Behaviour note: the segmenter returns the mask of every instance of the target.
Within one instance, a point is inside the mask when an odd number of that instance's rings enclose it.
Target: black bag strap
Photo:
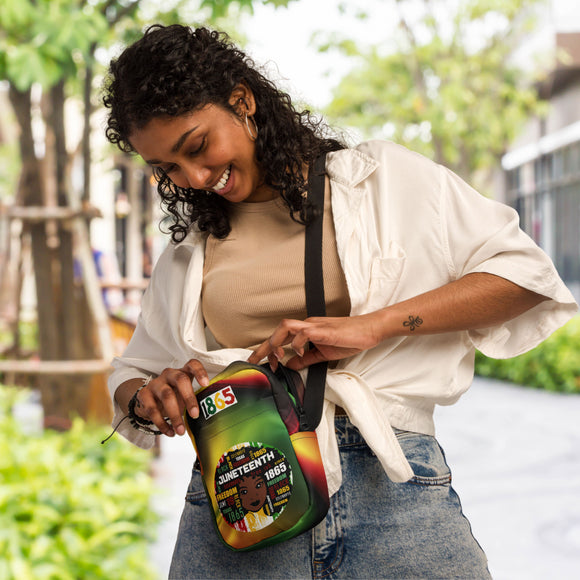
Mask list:
[[[305,288],[307,312],[307,316],[326,316],[322,259],[323,218],[324,210],[325,170],[326,154],[321,154],[309,168],[308,181],[308,188],[309,200],[318,210],[314,219],[308,223],[305,229]],[[314,430],[318,425],[321,418],[324,399],[325,382],[328,363],[324,361],[310,366],[308,372],[304,400],[304,412],[301,418],[301,430]]]

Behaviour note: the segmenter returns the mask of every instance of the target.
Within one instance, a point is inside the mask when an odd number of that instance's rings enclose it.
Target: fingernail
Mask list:
[[[199,411],[198,407],[192,407],[189,411],[190,416],[194,419],[198,418],[199,416]]]
[[[204,387],[207,387],[209,384],[209,379],[206,377],[202,377],[199,382],[200,385]]]
[[[185,429],[183,425],[179,425],[177,428],[177,434],[181,436],[184,435],[185,431]]]
[[[167,436],[170,437],[174,437],[175,435],[175,433],[173,429],[171,429],[167,431]]]

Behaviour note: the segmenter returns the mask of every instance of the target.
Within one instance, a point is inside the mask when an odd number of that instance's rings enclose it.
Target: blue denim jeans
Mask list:
[[[463,514],[458,496],[451,486],[451,475],[442,450],[434,438],[426,435],[402,431],[395,432],[415,474],[411,481],[404,483],[392,483],[358,431],[345,416],[336,417],[336,429],[343,473],[343,485],[332,498],[329,512],[325,520],[315,528],[289,541],[260,550],[244,553],[232,552],[221,543],[214,530],[200,475],[194,471],[187,495],[169,577],[175,580],[199,578],[322,579],[347,578],[387,578],[391,579],[428,578],[490,578],[485,555],[473,536],[469,523]]]

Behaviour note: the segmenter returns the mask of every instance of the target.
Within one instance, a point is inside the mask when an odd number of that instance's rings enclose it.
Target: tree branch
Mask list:
[[[421,65],[416,56],[419,46],[411,28],[404,16],[400,7],[404,0],[395,0],[399,9],[399,25],[404,31],[412,50],[409,54],[410,67],[412,75],[418,91],[426,103],[430,100],[428,94],[427,88]],[[438,163],[443,163],[444,157],[443,145],[441,139],[432,132],[431,137],[433,143],[435,155],[435,161]]]

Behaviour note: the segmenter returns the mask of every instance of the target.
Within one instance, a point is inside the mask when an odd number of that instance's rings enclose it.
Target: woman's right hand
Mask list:
[[[193,419],[199,417],[199,409],[192,382],[193,378],[203,387],[208,385],[209,379],[206,371],[201,362],[196,359],[192,359],[179,369],[171,368],[165,369],[159,376],[152,378],[146,386],[139,391],[135,407],[135,413],[145,419],[151,420],[162,433],[170,437],[185,434],[185,429],[183,418],[185,408]],[[170,419],[171,425],[164,419]]]

